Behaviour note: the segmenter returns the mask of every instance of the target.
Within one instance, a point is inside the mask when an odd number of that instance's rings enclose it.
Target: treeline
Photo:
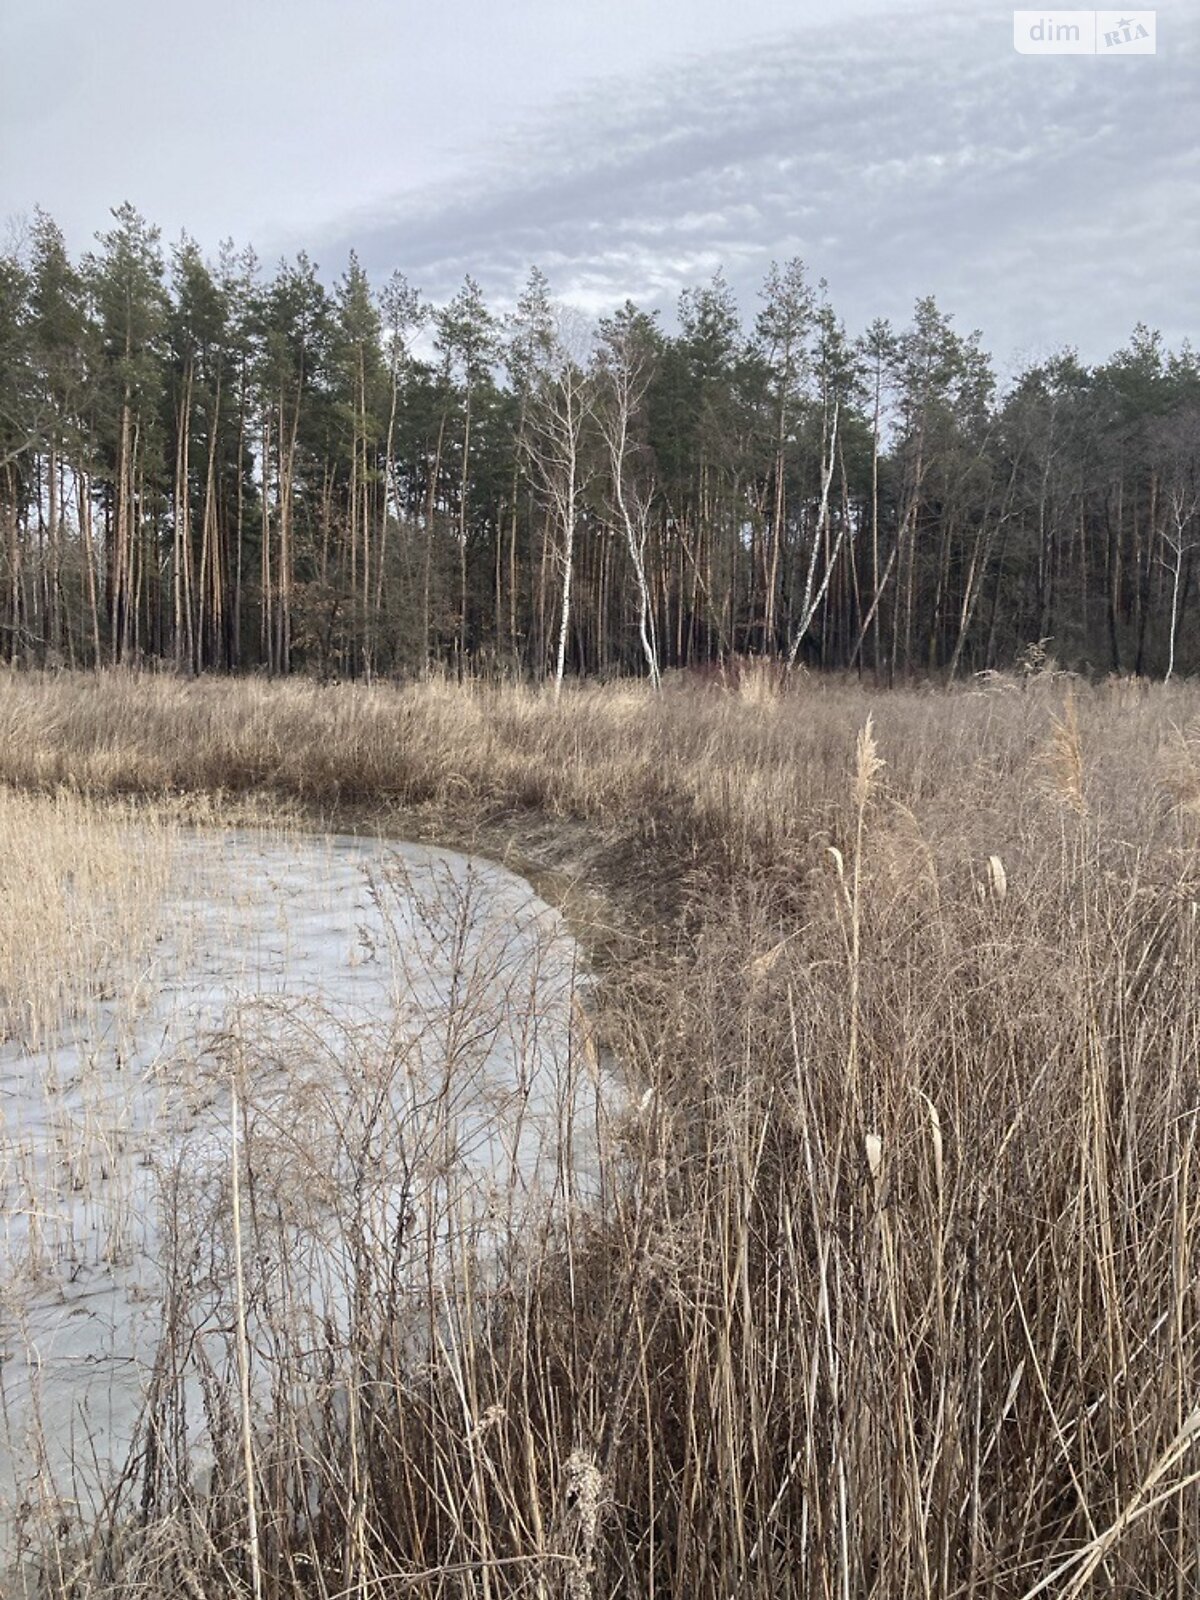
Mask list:
[[[1160,674],[1200,668],[1193,628],[1200,521],[1200,359],[1188,345],[1173,354],[1142,324],[1106,365],[1086,367],[1070,351],[1026,368],[1002,393],[978,335],[962,336],[932,299],[920,299],[906,328],[879,321],[853,337],[798,261],[770,270],[749,324],[720,276],[681,295],[675,332],[630,303],[592,328],[559,307],[536,269],[512,313],[499,317],[470,278],[447,305],[428,305],[399,271],[376,290],[355,259],[331,288],[304,254],[265,274],[252,252],[224,247],[213,262],[187,237],[165,252],[158,231],[126,205],[91,253],[73,261],[53,220],[39,212],[0,263],[0,656],[24,664],[168,663],[183,671],[263,669],[345,675],[419,674],[432,665],[560,679],[566,673],[659,672],[748,653],[894,676],[1006,666],[1033,645],[1080,669]]]

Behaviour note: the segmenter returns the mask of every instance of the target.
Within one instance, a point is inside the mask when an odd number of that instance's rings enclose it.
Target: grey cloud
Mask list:
[[[720,261],[748,305],[770,258],[800,252],[854,325],[880,313],[903,318],[915,295],[931,291],[998,351],[1070,342],[1096,357],[1124,338],[1137,316],[1156,323],[1175,341],[1193,330],[1198,199],[1198,34],[1195,18],[1179,10],[1158,57],[1119,62],[1017,57],[1006,12],[897,15],[781,37],[771,44],[684,64],[659,77],[577,95],[541,120],[511,131],[456,193],[409,194],[386,208],[347,217],[325,242],[335,256],[352,243],[376,273],[399,265],[434,295],[448,294],[468,269],[496,294],[509,295],[532,261],[549,270],[560,293],[591,310],[629,294],[663,304]]]

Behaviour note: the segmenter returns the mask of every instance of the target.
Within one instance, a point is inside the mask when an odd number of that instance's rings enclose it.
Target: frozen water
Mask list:
[[[229,1221],[232,1086],[237,1085],[256,1237],[248,1278],[255,1349],[269,1351],[271,1324],[282,1306],[294,1325],[341,1326],[367,1261],[387,1260],[393,1288],[407,1258],[451,1259],[461,1233],[504,1224],[530,1196],[567,1201],[588,1178],[599,1083],[571,1039],[579,1013],[575,947],[560,918],[518,877],[492,864],[410,844],[240,831],[183,834],[152,959],[93,1000],[48,1046],[32,1052],[12,1041],[0,1049],[0,1549],[10,1557],[24,1525],[59,1507],[85,1516],[126,1456],[153,1385],[174,1382],[191,1413],[183,1432],[194,1436],[203,1413],[201,1371],[227,1375],[232,1272]]]

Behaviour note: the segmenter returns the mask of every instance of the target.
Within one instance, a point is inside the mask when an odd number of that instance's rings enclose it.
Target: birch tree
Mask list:
[[[652,319],[628,302],[615,316],[601,321],[596,369],[598,378],[597,414],[608,463],[613,518],[623,535],[633,572],[638,599],[638,632],[648,675],[656,692],[662,684],[645,557],[654,497],[654,486],[646,471],[647,447],[634,434],[640,423],[655,364],[659,335]]]
[[[1175,672],[1178,634],[1187,569],[1198,542],[1195,529],[1200,518],[1200,409],[1188,409],[1159,420],[1153,431],[1152,460],[1162,484],[1165,507],[1160,535],[1161,545],[1159,560],[1169,579],[1169,599],[1167,623],[1167,662],[1163,681],[1170,681]]]
[[[557,552],[560,577],[560,605],[553,675],[554,697],[560,694],[565,671],[566,650],[570,624],[576,541],[586,488],[592,474],[586,451],[586,431],[594,412],[594,385],[587,369],[587,337],[582,324],[568,312],[559,309],[553,342],[534,378],[526,450],[532,472],[554,520],[558,537]]]
[[[512,460],[508,512],[509,556],[507,634],[513,657],[520,660],[517,614],[519,503],[530,482],[529,433],[538,376],[550,363],[555,345],[556,319],[547,278],[536,266],[531,271],[508,324],[504,361],[515,400]],[[546,578],[550,554],[547,533],[543,524],[534,607],[536,627],[535,660],[538,671],[545,667]],[[530,556],[532,564],[534,541],[530,541]]]
[[[794,619],[787,654],[788,668],[794,667],[800,649],[827,598],[845,541],[851,532],[848,490],[843,496],[844,505],[834,537],[830,536],[830,491],[836,467],[840,461],[844,483],[845,471],[841,432],[843,420],[858,396],[861,378],[857,355],[827,299],[827,285],[820,281],[821,300],[813,318],[814,340],[812,363],[816,388],[815,408],[820,478],[820,497],[809,540],[804,584],[798,616]],[[824,564],[819,584],[816,577]]]

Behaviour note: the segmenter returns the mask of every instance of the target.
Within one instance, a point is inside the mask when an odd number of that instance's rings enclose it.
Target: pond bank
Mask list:
[[[562,918],[506,867],[443,849],[376,838],[204,828],[181,832],[170,895],[151,963],[118,992],[102,992],[62,1037],[34,1053],[10,1042],[0,1054],[7,1148],[3,1392],[5,1446],[0,1453],[0,1489],[12,1538],[62,1508],[72,1519],[99,1504],[106,1473],[122,1463],[148,1403],[184,1416],[180,1447],[193,1466],[206,1377],[228,1372],[232,1271],[228,1208],[229,1088],[238,1083],[255,1226],[249,1284],[258,1355],[271,1351],[281,1317],[291,1329],[344,1327],[361,1284],[362,1252],[390,1260],[391,1277],[502,1235],[545,1195],[570,1200],[586,1165],[598,1086],[581,1075],[578,1040],[580,953]],[[257,1360],[264,1395],[275,1383],[266,1357]]]

